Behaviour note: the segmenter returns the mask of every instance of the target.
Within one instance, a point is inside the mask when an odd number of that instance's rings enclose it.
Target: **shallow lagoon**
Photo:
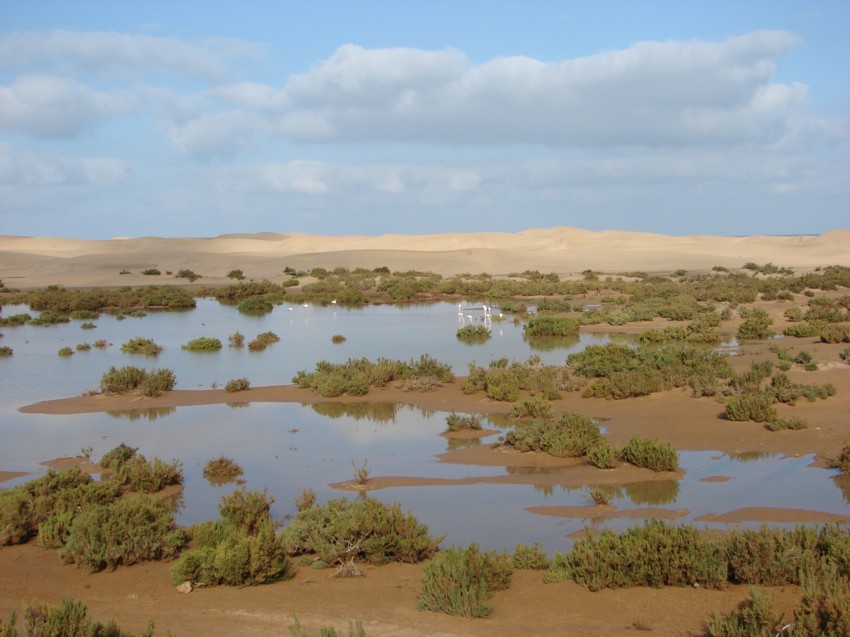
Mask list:
[[[101,375],[111,366],[169,367],[176,372],[179,389],[207,388],[244,375],[256,386],[289,383],[298,369],[312,370],[318,360],[341,362],[355,357],[409,359],[427,353],[465,375],[471,360],[483,366],[496,357],[523,360],[536,353],[548,364],[562,365],[568,354],[605,338],[586,336],[567,342],[531,345],[523,340],[522,328],[508,320],[492,323],[493,338],[486,344],[467,346],[455,339],[460,324],[456,305],[448,303],[346,309],[333,306],[280,306],[266,316],[247,316],[211,300],[200,300],[196,310],[120,320],[104,314],[94,330],[80,330],[80,321],[52,327],[5,327],[2,344],[14,348],[14,357],[0,359],[1,470],[39,472],[45,459],[76,454],[91,446],[95,459],[121,442],[138,447],[143,455],[183,461],[185,480],[181,524],[217,517],[218,499],[234,485],[212,486],[201,475],[205,462],[223,453],[245,468],[245,483],[250,490],[267,488],[276,501],[272,514],[281,521],[295,513],[294,499],[305,487],[315,490],[320,501],[354,495],[332,489],[329,484],[353,479],[354,469],[366,460],[372,476],[407,476],[445,478],[472,478],[505,475],[507,469],[441,463],[437,456],[458,444],[489,444],[495,436],[476,443],[456,443],[442,437],[446,413],[394,405],[358,406],[253,403],[71,416],[20,414],[18,407],[44,399],[77,395],[98,385]],[[683,480],[620,485],[610,501],[621,509],[657,506],[689,510],[681,520],[691,522],[705,513],[722,513],[744,507],[801,508],[850,515],[849,488],[830,471],[810,468],[812,457],[746,456],[737,458],[718,452],[680,452],[684,474]],[[370,496],[387,502],[398,501],[452,546],[478,542],[483,548],[512,549],[516,543],[541,541],[550,552],[569,549],[569,535],[591,522],[540,515],[525,510],[534,506],[579,506],[589,504],[586,488],[472,483],[463,485],[400,487],[370,492]],[[239,330],[248,340],[269,329],[282,338],[263,352],[227,348],[227,335]],[[155,358],[121,353],[119,345],[136,336],[150,337],[167,349]],[[199,336],[217,337],[226,344],[220,352],[196,353],[181,350],[183,344]],[[58,357],[59,348],[103,338],[113,344],[108,348]],[[619,530],[636,522],[612,518],[603,523]],[[480,317],[482,312],[465,303],[464,313]],[[6,305],[4,316],[28,309]],[[344,344],[331,344],[333,334],[345,335]],[[702,481],[715,475],[731,478],[726,482]],[[3,483],[9,487],[33,476]]]

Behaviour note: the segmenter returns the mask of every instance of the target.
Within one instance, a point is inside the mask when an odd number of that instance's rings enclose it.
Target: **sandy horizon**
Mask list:
[[[177,238],[159,237],[119,238],[100,240],[0,235],[0,277],[7,287],[28,288],[57,284],[76,287],[137,285],[159,283],[187,283],[165,274],[187,268],[203,276],[202,283],[212,285],[230,282],[227,273],[238,268],[250,279],[284,280],[283,269],[309,270],[315,267],[375,268],[385,266],[394,271],[416,269],[445,275],[487,272],[497,277],[531,269],[570,277],[589,269],[608,274],[638,271],[657,273],[677,270],[708,271],[716,265],[736,270],[748,262],[768,263],[803,271],[827,265],[850,266],[850,227],[816,235],[727,237],[702,235],[680,236],[611,230],[591,231],[562,226],[511,233],[492,232],[413,235],[391,234],[376,236],[329,236],[294,233],[227,234],[214,237]],[[141,271],[155,267],[163,273],[161,277],[143,276]]]

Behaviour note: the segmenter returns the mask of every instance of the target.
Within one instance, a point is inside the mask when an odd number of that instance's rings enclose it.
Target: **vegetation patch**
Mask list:
[[[250,380],[244,377],[241,378],[228,380],[225,386],[225,391],[231,393],[243,391],[247,391],[250,387]]]
[[[505,443],[520,451],[539,451],[558,457],[583,457],[603,439],[599,424],[592,419],[576,412],[568,412],[555,419],[536,419],[526,426],[518,427],[508,432],[505,437]]]
[[[451,548],[441,551],[425,565],[425,571],[418,608],[422,610],[439,611],[450,615],[474,618],[488,617],[492,611],[491,599],[494,592],[507,589],[510,585],[512,574],[512,564],[509,555],[492,552],[481,552],[475,543],[463,550]]]
[[[390,505],[369,498],[353,501],[343,498],[328,501],[325,505],[313,505],[299,512],[284,532],[284,543],[290,555],[312,554],[327,565],[339,565],[355,559],[378,565],[390,562],[415,563],[433,556],[440,539],[435,540],[429,535],[427,526],[418,522],[412,514],[404,514],[397,503]]]
[[[457,339],[468,344],[483,343],[491,338],[491,331],[485,325],[467,325],[458,329],[457,334]]]
[[[678,467],[678,454],[669,443],[662,442],[658,440],[634,437],[622,449],[621,456],[627,462],[638,467],[650,469],[657,472],[664,471],[675,471]]]
[[[163,349],[162,347],[155,343],[152,339],[140,337],[136,337],[128,341],[121,346],[121,351],[125,353],[148,355],[158,355]]]
[[[108,394],[118,394],[138,391],[143,395],[151,397],[156,396],[165,391],[171,391],[176,384],[176,377],[171,369],[155,369],[149,372],[143,369],[131,366],[126,366],[118,369],[113,366],[101,378],[100,387],[102,392]]]
[[[191,340],[182,346],[182,349],[192,351],[216,351],[222,349],[222,344],[220,340],[216,338],[206,337],[200,337]]]

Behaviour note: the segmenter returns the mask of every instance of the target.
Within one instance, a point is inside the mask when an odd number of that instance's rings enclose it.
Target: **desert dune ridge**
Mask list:
[[[394,271],[416,269],[445,275],[486,272],[498,277],[530,269],[569,277],[588,269],[613,274],[638,270],[653,273],[677,270],[710,271],[712,267],[740,268],[745,262],[770,263],[800,271],[826,265],[850,265],[850,228],[814,235],[726,237],[718,236],[681,236],[609,230],[591,231],[563,226],[512,233],[492,232],[413,235],[391,234],[376,236],[328,236],[299,233],[228,234],[205,238],[140,237],[93,240],[50,237],[0,236],[0,276],[8,287],[36,287],[54,283],[76,286],[122,285],[158,282],[150,277],[140,276],[143,269],[158,268],[163,274],[190,268],[211,284],[226,280],[229,271],[241,268],[248,278],[282,280],[285,266],[305,271],[317,267],[375,268],[385,266]],[[131,273],[119,276],[121,269]]]

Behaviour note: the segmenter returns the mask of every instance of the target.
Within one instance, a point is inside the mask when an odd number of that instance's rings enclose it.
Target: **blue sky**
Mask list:
[[[558,226],[655,232],[677,235],[815,234],[850,225],[850,1],[651,1],[396,1],[158,2],[0,0],[0,234],[94,238],[122,236],[201,236],[260,231],[374,235],[525,230]]]

